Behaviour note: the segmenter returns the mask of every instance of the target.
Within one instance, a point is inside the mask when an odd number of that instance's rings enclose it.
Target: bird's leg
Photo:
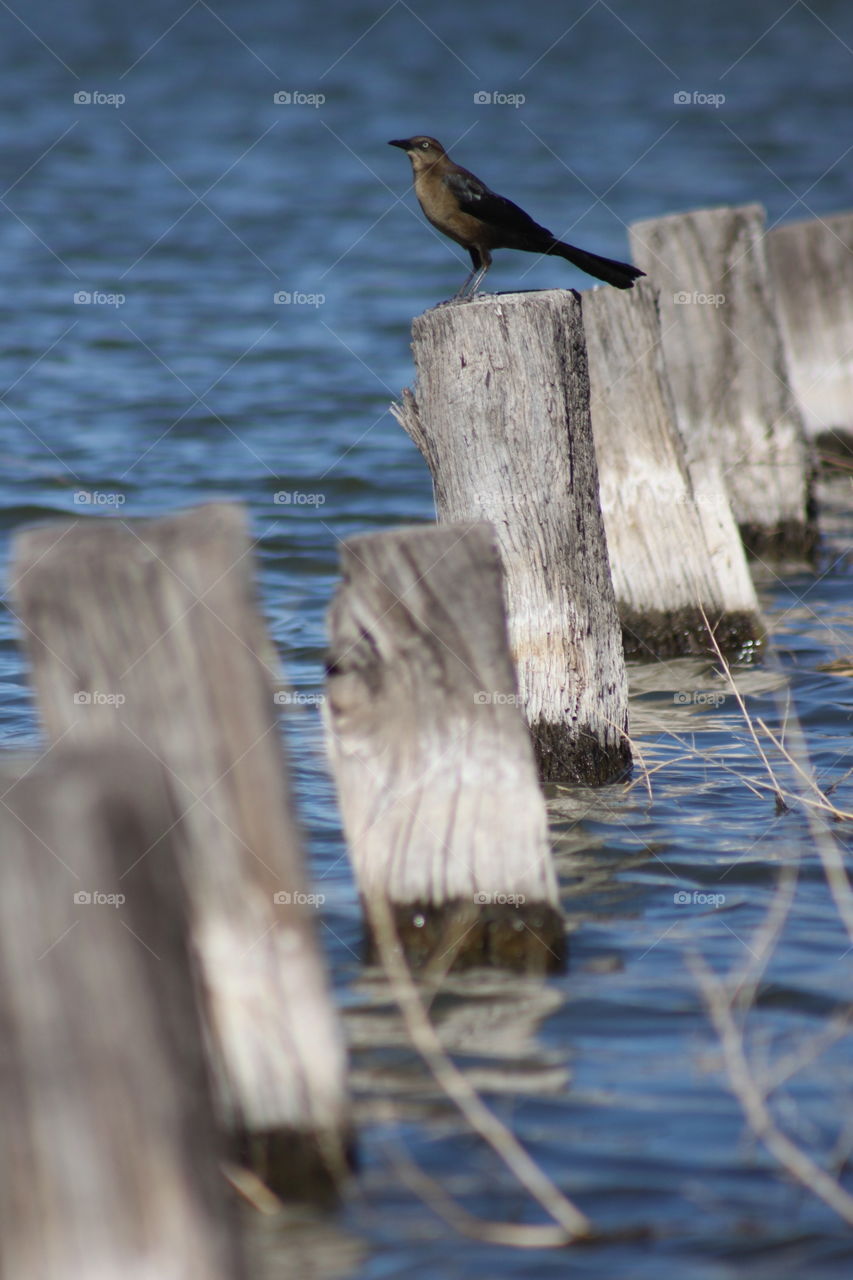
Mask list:
[[[470,246],[469,251],[472,262],[472,268],[452,300],[460,300],[466,297],[470,298],[474,296],[481,282],[491,263],[492,259],[488,250],[482,250],[475,246]]]
[[[467,294],[468,298],[473,298],[492,263],[492,257],[488,250],[484,248],[470,247],[470,252],[474,266],[474,270],[466,283],[468,287]]]
[[[468,293],[469,298],[473,298],[486,274],[491,264],[491,257],[483,263],[477,272],[469,288]]]
[[[451,301],[461,300],[465,295],[468,287],[478,270],[478,267],[475,265],[468,274],[460,287],[452,297]]]

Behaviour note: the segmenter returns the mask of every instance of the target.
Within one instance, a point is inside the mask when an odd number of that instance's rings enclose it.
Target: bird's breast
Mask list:
[[[425,216],[435,227],[450,238],[465,246],[483,241],[486,229],[480,219],[475,216],[460,210],[457,199],[447,187],[440,181],[425,179],[419,181],[416,177],[415,192]]]

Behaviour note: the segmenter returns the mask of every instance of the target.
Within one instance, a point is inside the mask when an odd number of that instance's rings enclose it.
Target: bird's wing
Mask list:
[[[523,210],[510,200],[495,193],[473,174],[464,169],[459,168],[444,175],[444,182],[456,198],[462,211],[480,219],[497,229],[519,233],[538,233],[553,238],[550,232],[540,226]]]

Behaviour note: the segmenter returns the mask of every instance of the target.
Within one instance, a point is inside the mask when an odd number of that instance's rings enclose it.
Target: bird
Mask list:
[[[507,248],[562,257],[585,272],[619,289],[629,289],[644,272],[632,265],[591,253],[561,241],[510,200],[494,192],[470,171],[454,163],[441,143],[431,136],[420,135],[392,141],[387,144],[405,150],[412,164],[415,194],[427,219],[440,231],[469,251],[473,267],[453,299],[473,298],[492,262],[492,250]]]

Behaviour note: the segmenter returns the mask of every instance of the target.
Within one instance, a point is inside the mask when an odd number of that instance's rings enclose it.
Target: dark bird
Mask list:
[[[510,200],[493,192],[471,172],[454,163],[438,140],[426,135],[392,141],[388,144],[406,150],[412,164],[415,193],[426,217],[439,230],[469,251],[473,268],[454,297],[475,294],[492,262],[491,250],[506,248],[562,257],[589,274],[620,289],[628,289],[645,273],[632,265],[594,254],[560,241]]]

